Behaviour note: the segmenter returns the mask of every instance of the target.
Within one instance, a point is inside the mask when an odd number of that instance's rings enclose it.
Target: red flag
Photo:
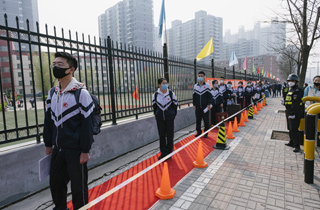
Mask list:
[[[259,74],[259,65],[257,69],[257,74]]]
[[[139,96],[138,89],[136,86],[135,90],[132,95],[134,99],[139,100]]]

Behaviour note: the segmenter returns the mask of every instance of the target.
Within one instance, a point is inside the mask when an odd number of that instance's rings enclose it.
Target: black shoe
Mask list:
[[[293,147],[293,145],[290,141],[289,143],[285,144],[286,146]]]
[[[163,159],[161,158],[166,157],[161,154],[158,158],[158,160]]]
[[[297,147],[292,151],[295,152],[300,152],[300,148],[298,147]]]
[[[208,136],[208,134],[206,134],[202,137],[205,138],[209,137]]]
[[[198,133],[194,136],[197,137],[201,135],[201,133]]]

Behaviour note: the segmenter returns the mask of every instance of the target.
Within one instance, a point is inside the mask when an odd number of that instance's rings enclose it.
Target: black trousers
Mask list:
[[[207,131],[209,128],[210,127],[209,122],[209,112],[208,110],[205,114],[203,111],[206,107],[202,108],[200,107],[196,107],[195,113],[196,115],[196,129],[198,134],[201,134],[202,133],[201,126],[201,122],[203,118],[205,129],[204,127],[204,131]]]
[[[213,107],[211,109],[211,125],[215,125],[217,123],[216,120],[216,113],[220,113],[222,110],[220,105],[213,105]]]
[[[251,96],[247,97],[245,97],[245,105],[246,107],[250,105],[251,103]]]
[[[243,109],[243,104],[244,100],[242,96],[242,98],[238,97],[237,99],[238,105],[239,103],[241,105],[241,109]]]
[[[295,119],[290,119],[289,120],[288,115],[286,110],[287,124],[289,131],[290,141],[289,143],[293,144],[295,148],[300,148],[299,135],[299,130],[298,130],[300,123],[300,119],[296,114]]]
[[[87,184],[88,176],[87,164],[80,164],[80,157],[81,151],[73,150],[60,150],[57,148],[53,149],[51,164],[50,175],[50,187],[53,201],[55,205],[54,210],[67,210],[67,185],[70,180],[71,182],[71,187],[73,208],[78,209],[88,203],[88,188]]]
[[[157,120],[158,134],[159,132],[160,142],[160,151],[162,156],[165,156],[169,154],[173,151],[173,147],[174,131],[174,120],[162,121],[164,120]]]

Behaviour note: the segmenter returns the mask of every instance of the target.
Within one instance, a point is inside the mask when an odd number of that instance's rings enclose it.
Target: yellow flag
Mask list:
[[[206,57],[212,53],[214,52],[213,43],[213,39],[212,37],[209,41],[204,47],[201,51],[197,56],[196,59],[197,57],[197,61],[198,61]]]
[[[264,73],[264,67],[262,67],[262,76]]]

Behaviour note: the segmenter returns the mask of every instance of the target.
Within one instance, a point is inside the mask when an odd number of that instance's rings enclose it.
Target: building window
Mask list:
[[[19,64],[17,64],[17,68],[21,68],[21,65]]]
[[[30,86],[32,86],[33,85],[33,81],[30,81]]]
[[[21,72],[18,72],[18,77],[22,77],[22,76]]]
[[[23,85],[22,81],[19,81],[19,86],[22,86]]]

